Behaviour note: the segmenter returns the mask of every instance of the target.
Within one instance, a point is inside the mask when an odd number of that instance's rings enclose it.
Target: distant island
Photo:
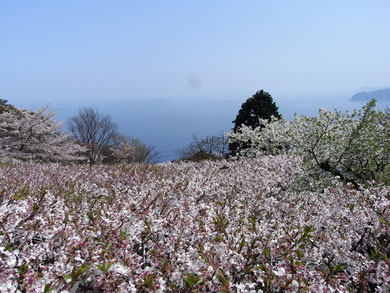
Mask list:
[[[367,91],[360,92],[354,95],[349,99],[352,101],[368,101],[372,99],[376,99],[378,101],[383,101],[387,100],[390,101],[390,89],[380,89],[382,90],[378,90],[366,92]]]

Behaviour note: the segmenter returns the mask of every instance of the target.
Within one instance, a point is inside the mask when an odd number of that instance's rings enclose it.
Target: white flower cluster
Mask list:
[[[389,112],[376,110],[374,99],[360,110],[355,110],[351,113],[348,112],[344,114],[339,111],[329,111],[320,109],[317,117],[295,116],[291,122],[281,119],[274,118],[269,121],[260,119],[260,123],[263,127],[252,128],[244,125],[238,131],[229,133],[229,141],[248,146],[241,151],[241,156],[254,157],[279,154],[293,154],[301,157],[304,161],[305,175],[313,176],[317,180],[328,180],[329,176],[338,178],[347,183],[354,184],[356,188],[361,183],[375,180],[390,183],[390,117]]]
[[[14,158],[19,159],[36,159],[48,161],[57,161],[80,160],[81,156],[79,154],[87,150],[83,147],[70,140],[70,135],[64,134],[61,130],[62,123],[55,121],[54,118],[55,112],[51,111],[47,111],[47,106],[34,111],[19,109],[13,107],[6,111],[0,114],[0,157]]]
[[[389,239],[390,235],[390,189],[383,185],[374,185],[363,190],[336,183],[320,192],[295,190],[291,185],[301,170],[302,160],[293,156],[278,155],[232,161],[128,166],[62,166],[58,164],[34,164],[0,165],[0,292],[75,292],[82,290],[105,292],[361,292],[372,290],[385,293],[390,287]]]

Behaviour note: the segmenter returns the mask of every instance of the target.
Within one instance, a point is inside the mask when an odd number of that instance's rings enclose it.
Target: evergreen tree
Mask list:
[[[233,122],[235,125],[233,129],[234,133],[240,132],[240,127],[243,125],[254,128],[258,127],[263,128],[264,126],[260,124],[259,119],[265,119],[270,120],[271,116],[278,118],[282,118],[278,111],[278,108],[273,100],[272,96],[267,92],[261,90],[256,92],[253,96],[247,99],[242,105],[235,120]],[[244,144],[239,145],[234,142],[229,144],[229,150],[233,156],[240,152],[241,150],[246,148]]]

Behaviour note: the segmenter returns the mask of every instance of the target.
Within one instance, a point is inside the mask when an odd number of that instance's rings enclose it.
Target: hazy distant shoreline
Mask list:
[[[350,101],[368,101],[372,99],[376,99],[378,101],[390,101],[390,89],[379,89],[381,90],[369,91],[370,92],[364,91],[360,92],[354,95],[350,98]]]

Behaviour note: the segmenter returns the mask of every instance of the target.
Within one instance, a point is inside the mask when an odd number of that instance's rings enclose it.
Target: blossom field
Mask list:
[[[333,185],[318,191],[308,191],[296,185],[296,179],[303,175],[300,158],[280,155],[232,161],[205,161],[198,163],[168,163],[153,165],[140,165],[92,166],[28,163],[4,164],[0,165],[0,292],[387,292],[390,288],[390,188],[383,185],[372,184],[360,190],[351,185],[339,183],[336,177]]]

